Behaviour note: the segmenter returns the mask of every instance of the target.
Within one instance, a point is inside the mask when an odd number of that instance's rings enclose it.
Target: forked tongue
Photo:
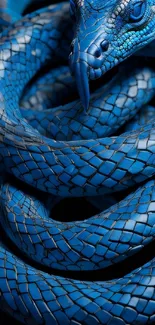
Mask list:
[[[76,81],[77,87],[82,104],[86,112],[88,110],[89,106],[90,97],[89,84],[88,72],[88,68],[87,64],[83,61],[79,62],[76,62],[75,67],[74,73]]]

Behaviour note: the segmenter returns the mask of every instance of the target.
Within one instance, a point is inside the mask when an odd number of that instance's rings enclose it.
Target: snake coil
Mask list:
[[[75,83],[66,64],[69,53],[70,43],[73,36],[68,3],[60,3],[28,14],[3,31],[0,42],[0,154],[1,188],[0,194],[1,226],[6,235],[23,252],[23,262],[6,244],[6,240],[1,240],[0,249],[0,309],[27,325],[52,324],[92,325],[102,324],[115,325],[136,324],[152,324],[155,320],[155,258],[119,279],[92,281],[80,280],[66,276],[66,272],[100,271],[107,267],[112,266],[148,249],[149,245],[154,242],[155,230],[155,182],[153,177],[155,173],[155,134],[154,107],[147,105],[155,94],[155,71],[146,60],[142,67],[137,60],[132,59],[132,68],[129,72],[130,63],[126,63],[119,67],[118,72],[112,80],[98,89],[92,94],[88,112],[84,111],[75,89]],[[51,217],[51,209],[61,197],[84,196],[98,204],[95,195],[102,197],[103,202],[107,201],[107,209],[88,219],[81,221],[60,222]],[[111,195],[116,191],[128,190],[133,186],[137,188],[118,203]],[[46,72],[45,76],[36,75],[42,67]],[[124,133],[117,134],[119,127],[124,128]],[[48,272],[39,270],[47,266]],[[64,276],[57,275],[61,271]],[[35,83],[29,84],[32,79]]]

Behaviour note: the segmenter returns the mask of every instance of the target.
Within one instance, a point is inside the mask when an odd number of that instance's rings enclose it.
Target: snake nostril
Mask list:
[[[94,54],[96,58],[99,58],[101,54],[101,51],[98,49],[97,49]]]
[[[101,43],[101,47],[103,51],[107,51],[109,47],[109,41],[105,40],[104,39]]]

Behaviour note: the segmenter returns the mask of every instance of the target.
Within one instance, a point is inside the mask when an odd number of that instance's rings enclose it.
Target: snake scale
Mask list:
[[[27,325],[52,324],[91,325],[102,324],[115,325],[136,324],[152,324],[155,320],[155,257],[121,278],[91,281],[69,277],[66,271],[74,273],[97,272],[133,257],[149,248],[154,241],[155,231],[155,135],[154,106],[147,106],[155,94],[155,71],[149,60],[133,57],[125,62],[122,62],[137,51],[140,56],[146,54],[152,56],[155,25],[155,2],[150,0],[119,0],[115,1],[83,0],[70,0],[70,5],[66,3],[51,5],[21,17],[23,10],[32,1],[24,1],[19,7],[6,0],[1,11],[0,62],[0,155],[1,189],[0,194],[1,226],[6,235],[23,252],[23,260],[12,252],[2,237],[0,247],[0,309]],[[110,205],[107,209],[88,219],[81,221],[56,221],[51,214],[51,210],[59,200],[65,197],[92,197],[96,195],[115,203]],[[90,95],[89,80],[98,78],[120,62],[117,72],[107,83],[102,84]],[[119,202],[115,202],[111,196],[115,192],[126,190],[128,194]],[[44,76],[37,75],[38,70],[49,67]],[[67,65],[68,55],[71,70],[75,77],[71,76]],[[74,33],[70,14],[76,21]],[[80,101],[76,91],[75,80],[80,97]],[[36,76],[35,82],[29,87],[30,83]],[[71,40],[72,50],[69,57]],[[119,133],[120,126],[124,133]],[[58,275],[61,270],[62,276]]]

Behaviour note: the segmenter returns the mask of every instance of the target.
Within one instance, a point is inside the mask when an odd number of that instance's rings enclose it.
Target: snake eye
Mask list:
[[[134,3],[130,12],[130,21],[135,22],[137,22],[141,20],[145,12],[146,5],[145,2],[139,1],[135,3],[135,5]]]
[[[76,11],[77,7],[75,1],[76,0],[70,0],[70,14],[72,19],[75,19],[76,15]]]

